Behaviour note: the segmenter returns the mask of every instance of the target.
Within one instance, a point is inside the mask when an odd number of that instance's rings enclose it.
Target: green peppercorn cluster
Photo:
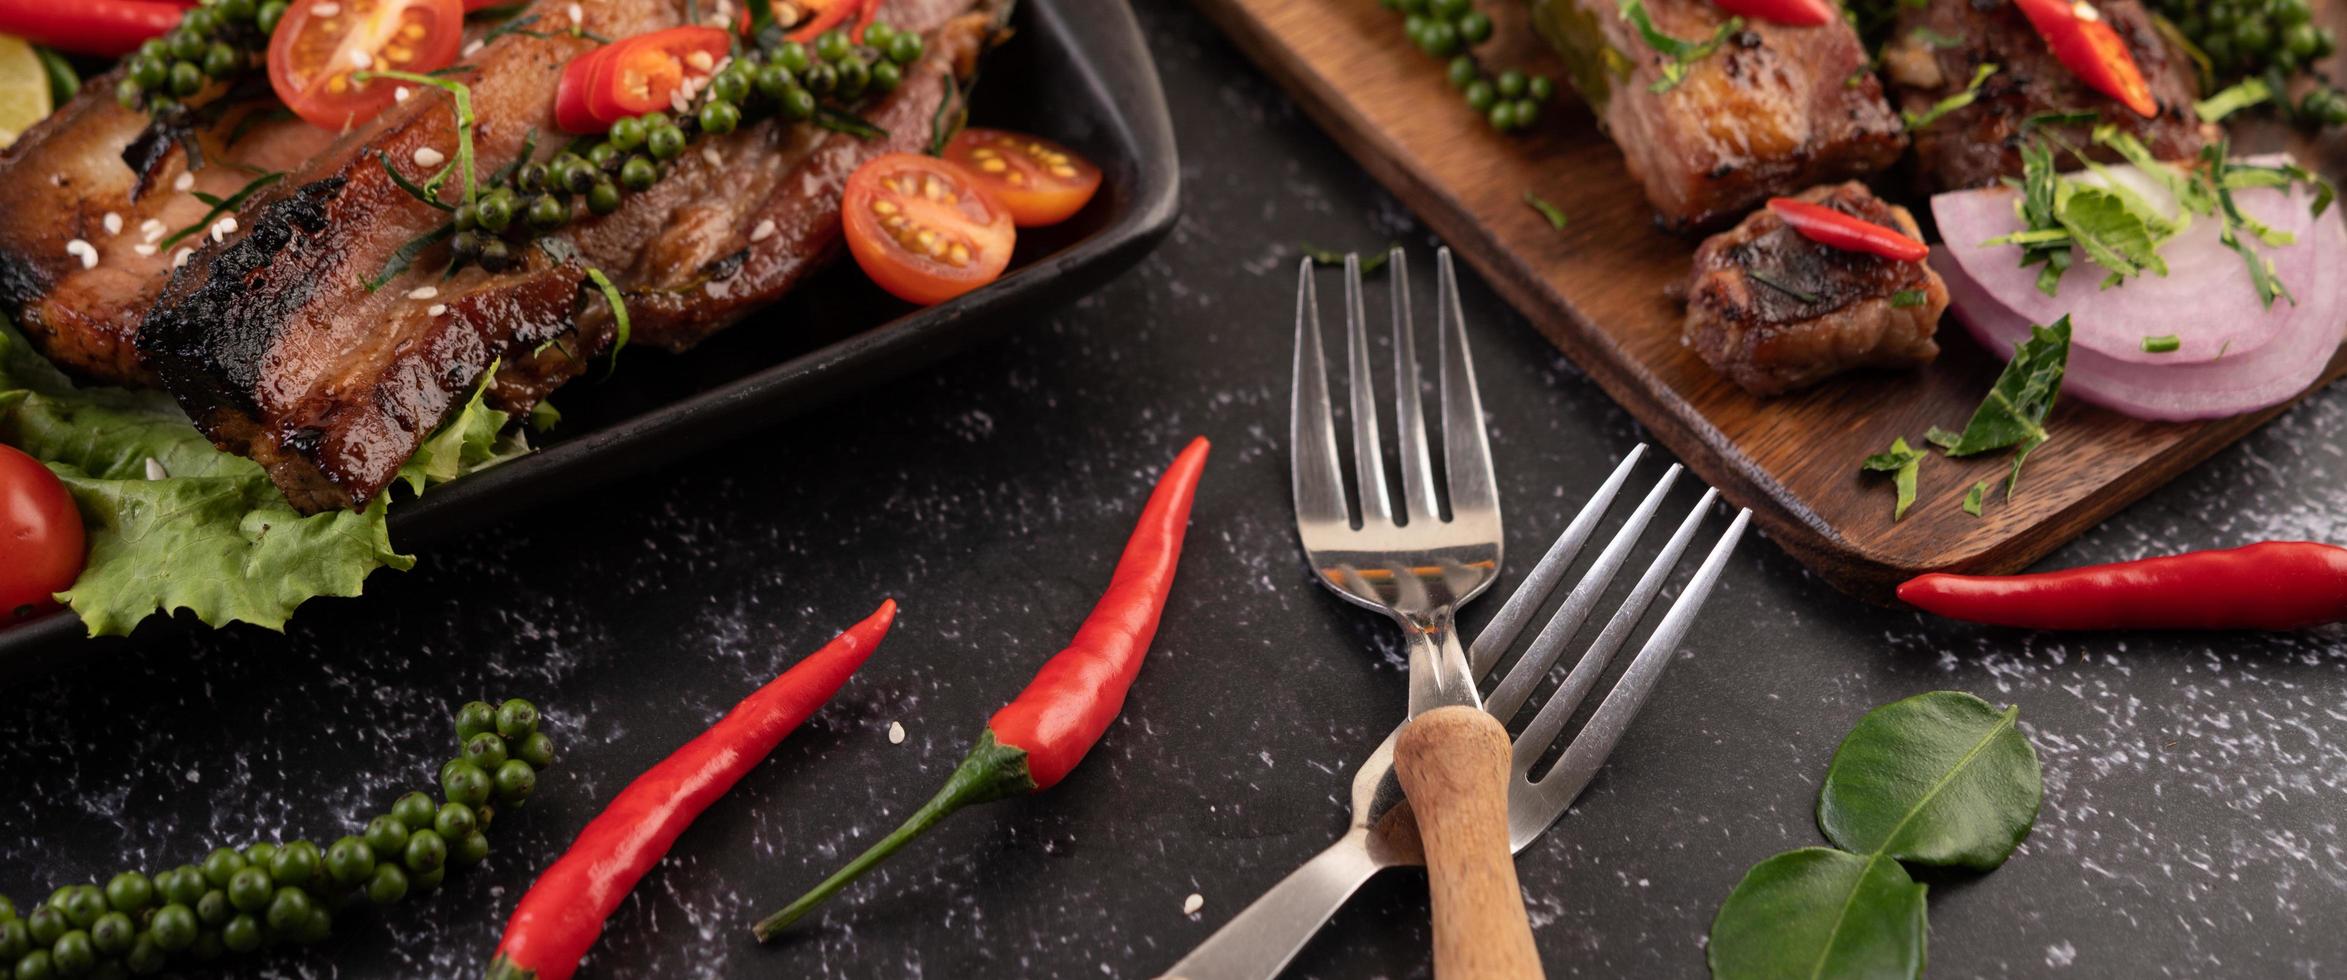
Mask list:
[[[326,939],[336,913],[366,901],[383,906],[440,886],[449,868],[478,864],[489,852],[485,832],[499,806],[519,806],[535,789],[537,772],[554,763],[554,745],[539,728],[538,710],[518,698],[495,708],[484,702],[468,703],[455,716],[460,752],[441,769],[442,803],[422,792],[410,792],[366,825],[362,834],[346,836],[323,848],[307,840],[216,849],[199,862],[155,872],[125,871],[100,884],[66,885],[21,915],[14,904],[0,895],[0,980],[45,980],[81,977],[103,979],[156,974],[175,964],[202,963],[279,944],[307,945]]]
[[[2338,39],[2334,30],[2315,24],[2310,0],[2157,0],[2155,8],[2204,54],[2219,83],[2252,77],[2265,78],[2276,92],[2287,92],[2290,76],[2308,70],[2337,50]],[[2290,109],[2297,120],[2310,125],[2347,126],[2347,94],[2326,82],[2308,89]]]
[[[1430,57],[1447,60],[1450,86],[1460,91],[1470,107],[1483,115],[1496,130],[1513,131],[1528,129],[1537,121],[1542,106],[1554,96],[1554,80],[1511,69],[1492,76],[1469,50],[1491,38],[1494,24],[1488,15],[1474,8],[1473,0],[1379,0],[1386,8],[1402,13],[1406,32],[1411,42]]]
[[[287,0],[203,0],[202,4],[187,10],[176,28],[145,43],[126,59],[126,69],[116,88],[116,100],[127,109],[164,112],[214,84],[232,83],[258,65],[271,33],[288,8]]]
[[[700,133],[720,135],[735,131],[752,114],[768,114],[793,122],[811,121],[827,106],[850,106],[867,96],[890,93],[902,84],[905,68],[920,58],[925,48],[918,33],[897,31],[883,22],[868,25],[861,45],[839,30],[824,32],[811,45],[787,41],[772,50],[752,49],[735,58],[714,75],[686,111],[673,115],[658,111],[616,121],[606,135],[579,140],[547,162],[525,162],[481,192],[475,203],[455,210],[451,248],[456,263],[476,263],[489,272],[502,272],[518,263],[517,244],[566,225],[582,209],[598,217],[619,209],[624,193],[650,189]]]

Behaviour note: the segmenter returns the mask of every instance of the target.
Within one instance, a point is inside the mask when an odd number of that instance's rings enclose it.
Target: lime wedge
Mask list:
[[[25,40],[0,34],[0,148],[13,143],[18,135],[49,114],[54,109],[47,73],[39,57]]]

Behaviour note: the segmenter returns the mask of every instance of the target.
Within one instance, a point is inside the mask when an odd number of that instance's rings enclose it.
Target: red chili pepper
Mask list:
[[[769,939],[950,814],[963,807],[1047,789],[1061,781],[1100,738],[1118,714],[1150,644],[1175,574],[1195,492],[1210,447],[1204,437],[1193,440],[1161,477],[1103,595],[1067,647],[1050,659],[1016,698],[993,715],[975,745],[940,790],[898,828],[812,890],[754,927],[761,942]]]
[[[1716,6],[1730,14],[1791,26],[1819,26],[1836,21],[1839,16],[1829,0],[1712,0]]]
[[[2157,116],[2159,108],[2139,67],[2125,42],[2088,0],[2014,0],[2060,62],[2091,87],[2115,99],[2144,118]]]
[[[1768,200],[1767,207],[1788,225],[1805,237],[1834,248],[1867,253],[1896,261],[1919,262],[1929,257],[1929,246],[1897,230],[1852,216],[1827,206],[1787,197],[1776,197]]]
[[[2030,575],[1992,577],[1928,574],[1903,583],[1898,590],[1900,599],[1937,615],[1990,624],[2052,630],[2148,629],[2242,629],[2287,630],[2347,621],[2347,549],[2313,542],[2265,542],[2234,549],[2196,552]]]
[[[810,0],[799,6],[814,8],[787,34],[787,39],[803,43],[810,43],[827,30],[847,22],[852,16],[858,20],[852,26],[855,39],[860,41],[863,28],[876,16],[880,0]]]
[[[161,0],[0,0],[0,34],[14,35],[47,46],[80,54],[117,57],[130,53],[143,43],[177,27],[186,11],[185,5]]]
[[[614,910],[642,876],[664,856],[678,835],[791,732],[824,704],[871,655],[893,622],[897,605],[889,599],[874,613],[751,695],[709,729],[633,781],[580,834],[569,850],[542,874],[516,906],[487,975],[492,980],[568,980]]]

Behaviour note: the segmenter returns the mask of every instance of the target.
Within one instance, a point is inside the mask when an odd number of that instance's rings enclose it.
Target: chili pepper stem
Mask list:
[[[536,972],[515,964],[502,955],[494,959],[485,976],[485,980],[536,980]]]
[[[989,729],[959,764],[942,788],[896,829],[810,891],[755,926],[753,931],[761,943],[769,940],[951,814],[964,807],[1029,793],[1036,789],[1025,750],[999,742]]]

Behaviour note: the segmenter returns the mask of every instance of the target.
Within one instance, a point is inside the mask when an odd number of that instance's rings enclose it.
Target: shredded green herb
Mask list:
[[[458,144],[451,165],[463,178],[463,205],[470,206],[476,203],[478,194],[478,179],[474,164],[473,134],[475,123],[469,86],[460,82],[410,72],[390,70],[356,71],[350,77],[355,81],[365,81],[371,78],[384,78],[408,81],[441,89],[451,94],[453,100]],[[439,184],[437,179],[425,186],[436,192]]]
[[[387,152],[379,150],[377,154],[382,167],[398,187],[423,203],[444,211],[452,211],[453,207],[438,200],[423,188],[402,174],[389,159]]]
[[[480,36],[479,43],[486,44],[509,34],[520,34],[543,40],[553,36],[540,32],[527,29],[541,18],[539,14],[529,14],[508,20]]]
[[[1978,66],[1966,87],[1961,91],[1942,99],[1921,113],[1901,112],[1906,128],[1911,131],[1926,128],[1946,115],[1972,105],[1978,98],[1981,87],[1988,78],[2000,71],[1997,64],[1983,64]]]
[[[1523,196],[1524,202],[1543,217],[1554,230],[1561,231],[1567,227],[1568,217],[1560,207],[1527,190]]]
[[[623,297],[618,289],[602,271],[593,267],[587,267],[586,273],[610,307],[615,323],[614,341],[610,351],[611,363],[615,366],[617,356],[629,341],[631,333],[631,320]]]
[[[1335,250],[1315,247],[1309,243],[1302,243],[1299,250],[1317,266],[1331,267],[1344,265],[1346,254]],[[1400,247],[1398,243],[1391,243],[1387,248],[1361,260],[1359,264],[1360,272],[1365,275],[1377,272],[1387,264],[1393,249]]]
[[[1814,304],[1819,302],[1820,297],[1813,293],[1780,281],[1756,269],[1746,271],[1750,278],[1757,282],[1806,304]]]
[[[2025,118],[2019,127],[2019,134],[2026,136],[2036,129],[2051,126],[2094,124],[2100,120],[2099,111],[2091,109],[2076,109],[2078,110],[2054,111],[2038,113]]]
[[[1980,517],[1983,512],[1985,494],[1991,483],[1984,481],[1975,484],[1964,497],[1961,506],[1964,512],[1975,517]]]
[[[224,214],[232,213],[253,194],[281,180],[287,175],[283,172],[269,172],[254,178],[237,191],[224,198],[197,191],[191,195],[210,207],[205,215],[194,223],[175,232],[158,242],[158,250],[169,249],[188,237],[203,231]]]
[[[1954,48],[1965,43],[1966,35],[1962,32],[1952,35],[1942,34],[1926,26],[1919,26],[1909,33],[1910,39],[1936,49]]]
[[[1934,427],[1925,438],[1951,456],[1959,457],[2016,447],[2006,488],[2008,500],[2014,491],[2027,456],[2050,438],[2043,424],[2054,407],[2065,372],[2071,337],[2071,324],[2067,315],[2051,326],[2033,326],[2031,339],[2021,344],[1961,433],[1952,434]]]
[[[2180,338],[2175,335],[2163,335],[2159,336],[2144,336],[2141,341],[2141,350],[2148,353],[2167,353],[2176,351],[2180,349]]]
[[[1896,292],[1890,297],[1890,304],[1893,308],[1900,309],[1912,308],[1924,305],[1928,298],[1926,292],[1920,289],[1909,289]]]
[[[820,106],[813,120],[815,124],[825,129],[850,135],[864,140],[883,139],[890,135],[888,131],[862,118],[828,106]]]
[[[1655,25],[1642,0],[1620,0],[1620,17],[1633,25],[1648,46],[1665,57],[1660,78],[1649,86],[1649,92],[1660,93],[1670,90],[1684,80],[1690,65],[1709,57],[1731,37],[1743,30],[1745,21],[1740,17],[1731,17],[1717,26],[1711,36],[1699,41],[1681,39],[1664,32]]]
[[[415,237],[395,251],[377,277],[366,284],[366,290],[371,293],[406,271],[423,252],[435,244],[452,236],[456,232],[452,223],[444,223],[438,227]]]
[[[1921,462],[1925,454],[1910,447],[1904,437],[1896,438],[1888,451],[1868,456],[1862,463],[1862,470],[1874,472],[1889,472],[1893,474],[1896,497],[1894,522],[1902,519],[1915,501],[1917,494],[1917,479]]]
[[[2240,110],[2267,102],[2273,97],[2272,88],[2263,79],[2251,77],[2195,103],[2195,114],[2205,123],[2213,124]]]

